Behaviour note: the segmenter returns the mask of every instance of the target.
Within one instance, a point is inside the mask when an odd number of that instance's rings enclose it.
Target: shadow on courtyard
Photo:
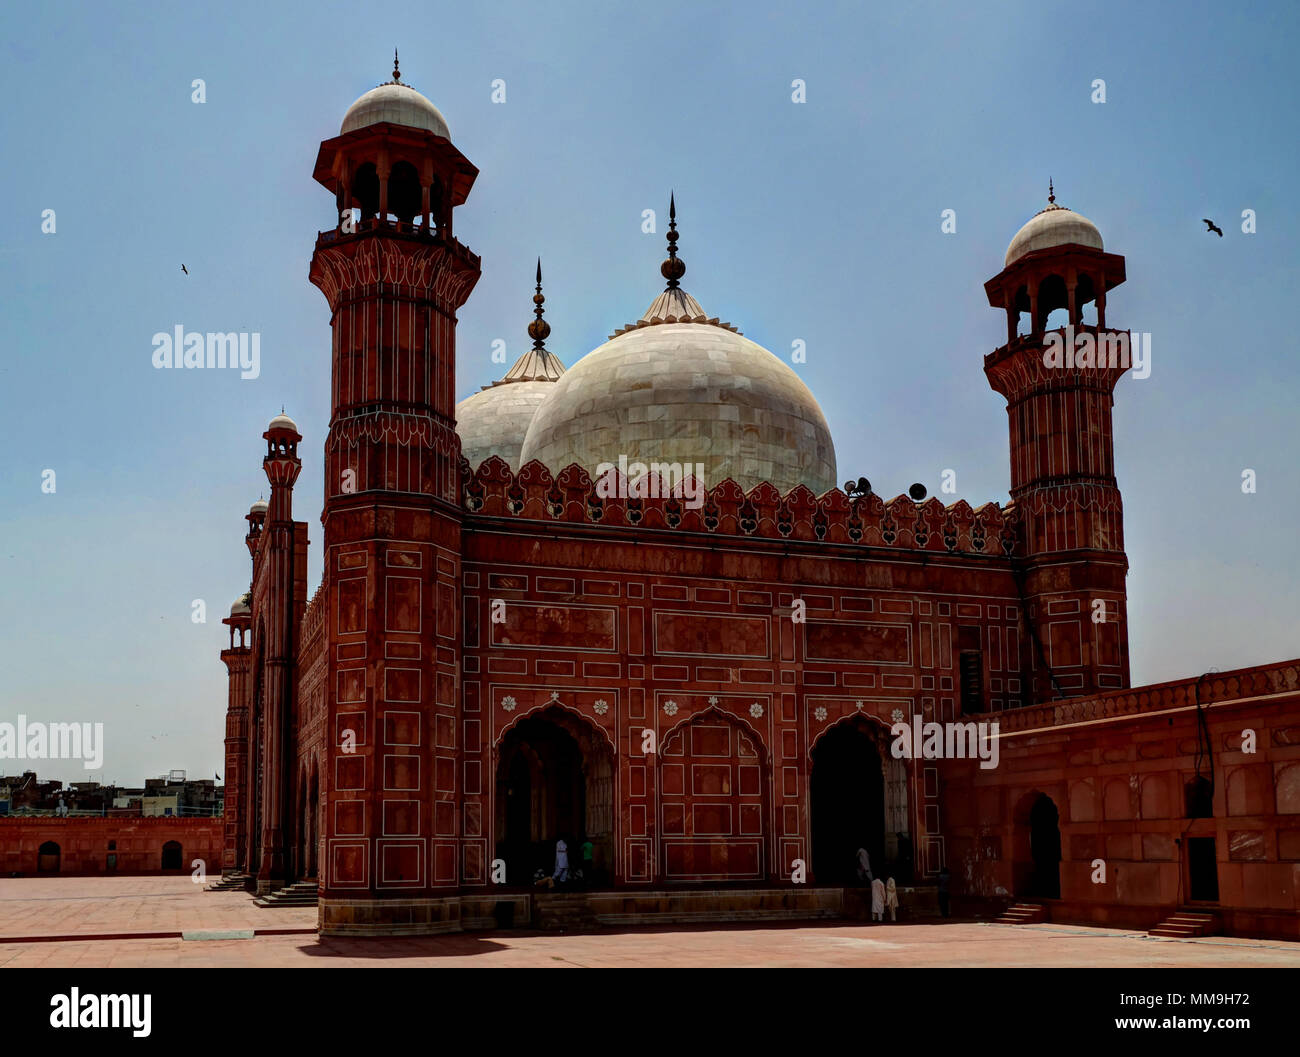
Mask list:
[[[622,936],[628,937],[691,933],[767,933],[791,931],[862,929],[867,939],[878,928],[896,936],[895,930],[919,926],[974,925],[988,922],[971,918],[933,918],[925,917],[873,923],[850,918],[800,920],[684,923],[655,925],[606,926],[573,930],[503,929],[430,935],[355,937],[328,936],[300,945],[297,950],[308,957],[356,959],[461,958],[520,949],[511,940],[556,940]],[[568,960],[562,955],[546,954],[547,960],[562,964]]]

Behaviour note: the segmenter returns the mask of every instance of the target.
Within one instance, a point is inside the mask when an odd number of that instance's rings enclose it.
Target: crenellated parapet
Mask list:
[[[493,455],[472,472],[466,460],[461,460],[464,509],[479,516],[784,540],[815,542],[1004,558],[1018,555],[1019,526],[1013,503],[1004,509],[992,501],[973,509],[964,499],[947,506],[933,497],[919,504],[904,493],[887,501],[874,494],[854,500],[837,488],[818,496],[801,484],[783,495],[767,482],[745,492],[731,479],[697,492],[689,476],[674,488],[660,487],[658,478],[632,489],[616,468],[598,483],[579,465],[570,465],[557,475],[535,460],[513,474],[505,460]]]

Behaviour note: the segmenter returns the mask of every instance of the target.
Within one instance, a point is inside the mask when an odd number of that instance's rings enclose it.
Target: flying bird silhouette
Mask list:
[[[182,266],[182,271],[187,275],[189,274],[187,269],[185,265],[183,263]]]
[[[1213,232],[1219,235],[1219,237],[1223,237],[1223,231],[1218,227],[1210,219],[1203,218],[1203,222],[1207,224],[1207,232]]]

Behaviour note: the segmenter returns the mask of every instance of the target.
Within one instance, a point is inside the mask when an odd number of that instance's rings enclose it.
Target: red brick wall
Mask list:
[[[1219,899],[1203,908],[1218,914],[1230,933],[1300,938],[1300,663],[1294,661],[1122,692],[1004,714],[999,767],[983,771],[962,760],[944,763],[939,797],[956,905],[972,911],[997,909],[1013,899],[1044,902],[1028,896],[1031,865],[1028,812],[1038,795],[1050,796],[1060,815],[1060,901],[1047,901],[1053,919],[1149,929],[1178,907],[1190,905],[1188,847],[1193,838],[1214,838]],[[1213,818],[1188,819],[1183,789],[1197,772],[1199,700],[1214,760]],[[1246,730],[1254,731],[1256,752],[1242,752]],[[1105,862],[1105,883],[1094,881],[1097,859]],[[1200,774],[1209,776],[1208,763],[1202,758]]]
[[[570,525],[506,518],[473,526],[464,536],[462,726],[439,740],[463,745],[465,818],[463,886],[481,885],[497,849],[496,747],[523,718],[557,706],[616,744],[613,881],[624,884],[788,882],[796,859],[812,862],[808,793],[812,745],[827,728],[863,715],[885,730],[895,711],[942,722],[960,717],[958,661],[964,629],[981,653],[983,700],[996,711],[1022,703],[1032,662],[1016,586],[1000,543],[1000,513],[990,506],[981,515],[998,553],[976,553],[974,526],[963,522],[954,551],[921,556],[909,548],[829,549],[798,529],[779,545],[726,528],[713,537]],[[921,877],[935,875],[944,858],[935,787],[919,767],[908,765],[908,831]],[[479,470],[485,504],[494,503],[491,460]],[[714,727],[732,733],[726,745],[703,747]],[[793,620],[792,601],[806,604],[803,623]],[[887,507],[877,499],[871,509],[882,520]],[[645,752],[647,731],[661,748]]]
[[[0,817],[0,876],[38,875],[40,846],[51,841],[59,846],[58,873],[68,875],[191,873],[193,859],[204,859],[206,871],[214,878],[219,877],[224,824],[222,818],[56,817]],[[162,870],[163,844],[174,840],[181,844],[181,871]],[[116,870],[108,870],[108,855],[116,855]],[[109,842],[116,842],[116,851],[109,851]]]

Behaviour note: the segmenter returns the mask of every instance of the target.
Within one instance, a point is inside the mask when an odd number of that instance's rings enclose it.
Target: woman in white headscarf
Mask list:
[[[886,891],[884,882],[880,878],[876,878],[871,882],[872,904],[872,920],[882,922],[883,918]]]
[[[898,899],[895,880],[892,876],[887,879],[885,890],[885,905],[889,911],[891,921],[896,921],[896,916],[898,905]]]

